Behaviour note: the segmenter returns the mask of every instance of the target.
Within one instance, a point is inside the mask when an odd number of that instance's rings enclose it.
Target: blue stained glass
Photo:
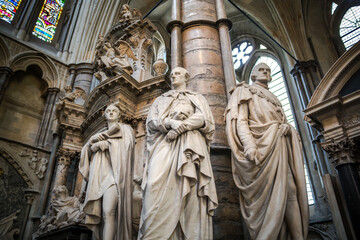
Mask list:
[[[55,31],[61,14],[65,3],[65,0],[45,0],[44,4],[41,11],[35,26],[34,28],[33,35],[34,35],[43,40],[47,42],[51,42],[55,34]]]
[[[0,0],[0,19],[1,19],[9,23],[11,23],[14,17],[21,2],[21,0]]]

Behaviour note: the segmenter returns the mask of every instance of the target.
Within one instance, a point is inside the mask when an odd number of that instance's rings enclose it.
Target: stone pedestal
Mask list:
[[[92,232],[87,228],[83,226],[68,226],[61,228],[48,233],[42,234],[35,239],[40,240],[87,240],[91,240],[92,238]]]

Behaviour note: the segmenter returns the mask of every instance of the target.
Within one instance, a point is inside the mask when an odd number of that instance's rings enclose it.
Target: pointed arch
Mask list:
[[[2,156],[11,166],[15,168],[15,169],[26,183],[27,184],[29,188],[34,186],[34,179],[31,179],[29,176],[18,161],[16,161],[12,154],[9,153],[4,147],[0,147],[0,156]]]
[[[15,56],[10,62],[10,68],[15,72],[20,70],[21,71],[26,71],[27,68],[31,65],[37,65],[42,71],[42,79],[46,81],[48,85],[49,88],[58,87],[60,82],[59,79],[59,74],[56,67],[54,63],[50,58],[43,54],[38,52],[24,52]]]
[[[10,56],[10,52],[4,39],[0,36],[0,56],[3,56],[0,59],[0,67],[6,66],[6,67],[10,66],[8,65]]]

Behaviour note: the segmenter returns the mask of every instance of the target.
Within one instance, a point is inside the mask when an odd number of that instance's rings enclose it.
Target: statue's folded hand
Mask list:
[[[258,159],[257,158],[257,149],[253,147],[246,149],[244,153],[246,159],[251,160],[249,161],[254,161],[257,166],[259,163]]]
[[[106,141],[99,141],[97,142],[93,144],[92,143],[91,150],[94,152],[100,151],[98,150],[104,151],[109,148],[109,143]]]
[[[166,138],[167,142],[170,142],[174,140],[178,137],[179,134],[174,130],[171,130],[167,133]]]
[[[279,127],[279,128],[281,132],[281,136],[289,136],[291,133],[291,126],[287,123],[283,123],[285,124],[281,124]]]

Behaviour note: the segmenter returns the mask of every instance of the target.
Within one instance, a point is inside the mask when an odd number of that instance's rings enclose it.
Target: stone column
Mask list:
[[[83,64],[78,64],[75,66],[74,67],[76,70],[76,74],[73,87],[79,87],[84,90],[87,95],[90,93],[92,80],[93,78],[93,65],[89,63],[81,63]]]
[[[50,147],[51,136],[51,132],[52,124],[54,116],[55,106],[57,99],[59,91],[59,89],[57,88],[48,88],[47,91],[47,97],[45,106],[42,119],[37,135],[36,139],[35,144],[40,147]]]
[[[242,224],[240,214],[238,194],[238,190],[234,183],[231,170],[231,151],[227,143],[227,138],[225,132],[225,122],[223,116],[227,103],[225,80],[223,68],[222,54],[218,26],[222,26],[222,32],[224,29],[222,23],[218,21],[215,0],[183,0],[181,3],[181,12],[183,24],[182,43],[183,65],[190,73],[190,79],[188,85],[189,89],[200,93],[207,99],[215,120],[216,128],[211,146],[210,155],[215,178],[219,202],[219,206],[213,218],[214,230],[214,239],[226,239],[230,238],[239,239],[243,238]],[[219,9],[219,18],[224,15],[223,10]]]
[[[172,19],[170,23],[168,23],[167,28],[170,33],[171,31],[171,69],[175,68],[176,67],[182,67],[182,31],[183,23],[181,20],[181,0],[173,0],[172,3]]]
[[[339,141],[334,141],[330,144],[323,146],[324,150],[328,152],[331,161],[338,173],[339,179],[342,189],[343,193],[350,217],[351,222],[357,239],[360,239],[360,230],[359,226],[360,212],[360,179],[359,175],[358,168],[355,162],[355,146],[354,142],[350,139],[344,139]]]
[[[54,188],[61,185],[66,185],[66,179],[68,174],[69,168],[71,164],[72,159],[76,156],[77,152],[72,150],[63,148],[59,148],[58,153],[58,161],[54,183]]]
[[[311,60],[309,61],[301,61],[295,64],[294,68],[290,72],[293,76],[295,80],[298,91],[299,89],[299,94],[302,102],[303,108],[305,110],[315,89],[320,82],[320,78],[318,73],[317,70],[317,65],[315,61]]]
[[[7,67],[0,67],[0,104],[5,94],[6,89],[9,83],[10,79],[13,75],[13,70]]]
[[[216,23],[219,31],[220,42],[221,48],[221,53],[222,57],[224,74],[226,87],[226,93],[228,100],[230,96],[230,90],[234,88],[236,84],[234,65],[233,63],[232,56],[231,43],[230,38],[229,31],[232,25],[231,20],[227,19],[224,2],[223,0],[216,0],[217,19]]]
[[[26,209],[25,218],[23,219],[27,220],[23,222],[20,233],[20,238],[18,239],[30,239],[33,228],[34,223],[32,218],[31,217],[31,212],[33,212],[32,206],[35,198],[39,193],[39,192],[32,189],[25,189],[24,192],[25,192],[26,204]]]

